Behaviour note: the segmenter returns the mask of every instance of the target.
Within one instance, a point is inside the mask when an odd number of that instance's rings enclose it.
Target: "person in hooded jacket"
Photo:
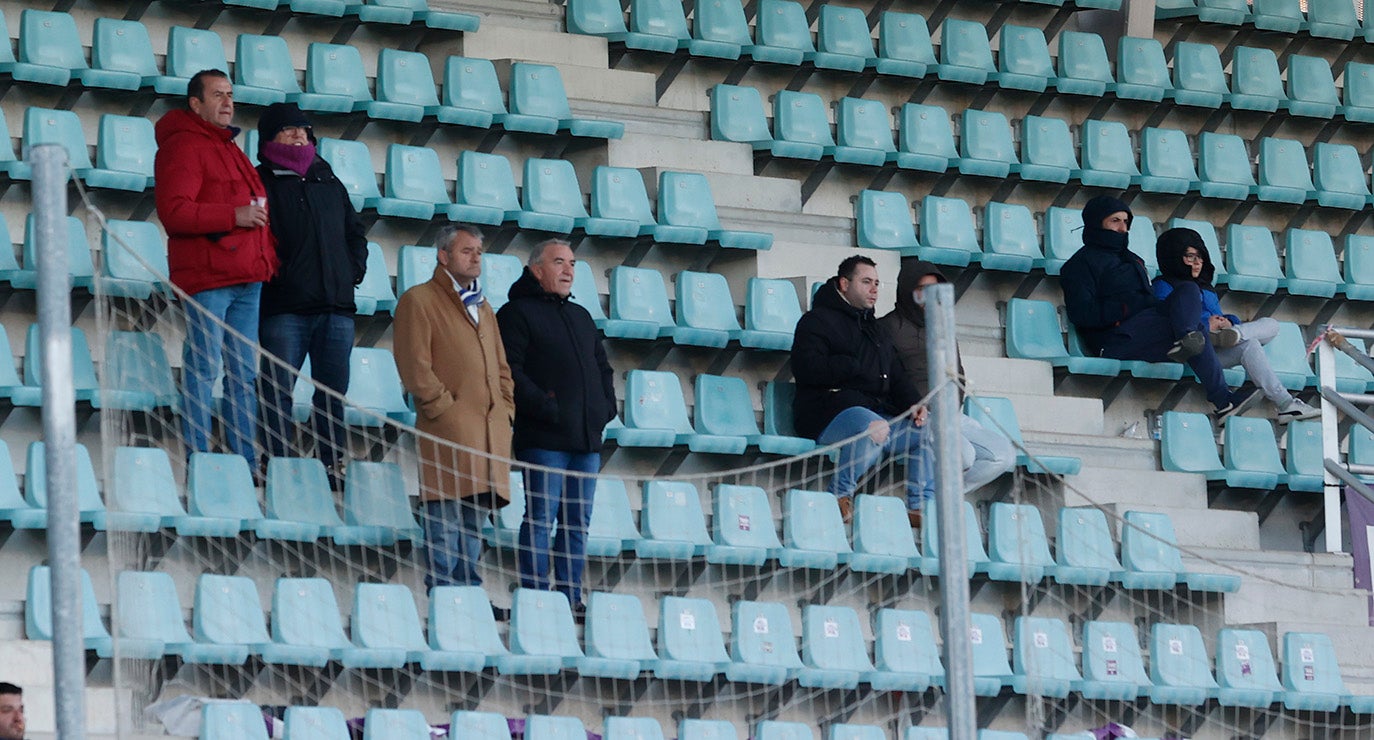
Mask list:
[[[168,259],[171,283],[191,297],[186,304],[186,337],[183,347],[183,426],[188,454],[209,451],[214,407],[212,392],[223,361],[226,409],[223,427],[226,446],[256,470],[256,369],[254,344],[258,341],[261,284],[273,276],[277,260],[262,180],[245,154],[233,141],[240,129],[231,125],[234,113],[233,84],[221,70],[202,70],[189,79],[186,108],[170,110],[156,123],[155,200],[157,214],[168,236]]]
[[[880,319],[879,324],[890,334],[907,375],[920,397],[924,398],[929,390],[928,365],[924,303],[924,288],[949,281],[934,263],[917,260],[905,260],[898,277],[894,310]],[[972,418],[960,414],[964,489],[965,494],[977,490],[1015,467],[1017,455],[1009,439],[996,431],[987,429]],[[934,470],[933,445],[927,444],[922,446],[927,469]],[[934,477],[927,476],[924,497],[927,501],[934,496]]]
[[[564,592],[578,620],[585,614],[581,588],[596,479],[601,466],[602,432],[616,414],[613,372],[591,314],[571,298],[576,260],[567,240],[549,239],[536,245],[520,278],[511,286],[507,302],[496,315],[514,383],[515,413],[512,445],[517,459],[532,466],[525,470],[526,512],[520,528],[517,558],[522,588]],[[553,580],[548,579],[552,556]]]
[[[1124,360],[1187,362],[1202,384],[1218,422],[1243,411],[1255,397],[1255,388],[1244,388],[1233,391],[1227,386],[1204,321],[1201,288],[1195,283],[1179,284],[1164,302],[1156,300],[1143,260],[1127,247],[1132,214],[1127,204],[1112,196],[1096,196],[1085,204],[1083,211],[1083,246],[1062,267],[1060,277],[1066,312],[1088,351],[1099,356]]]
[[[259,336],[263,349],[280,360],[264,355],[261,362],[262,419],[267,455],[278,456],[295,455],[292,393],[296,374],[308,356],[311,366],[310,376],[317,384],[313,402],[312,426],[318,454],[336,490],[341,486],[347,437],[342,400],[325,393],[324,387],[341,395],[348,391],[351,353],[354,340],[354,288],[365,276],[367,254],[365,227],[352,206],[347,189],[317,153],[311,123],[295,103],[273,103],[259,117],[259,175],[265,185],[280,266],[276,276],[262,287]]]
[[[858,254],[842,260],[836,274],[816,291],[811,310],[803,315],[796,326],[790,360],[797,387],[793,405],[795,431],[826,446],[856,437],[854,441],[840,448],[838,464],[829,489],[837,498],[842,516],[847,522],[852,516],[852,498],[860,480],[885,453],[906,458],[908,511],[911,524],[918,527],[928,479],[933,472],[920,462],[928,408],[917,405],[921,397],[909,379],[887,332],[879,326],[872,310],[877,300],[879,280],[875,261]]]
[[[1201,235],[1193,229],[1175,228],[1164,232],[1157,238],[1156,253],[1161,273],[1153,282],[1154,294],[1159,301],[1166,301],[1179,284],[1192,283],[1200,286],[1203,306],[1202,319],[1206,323],[1219,361],[1223,367],[1242,366],[1261,391],[1277,408],[1277,419],[1280,424],[1317,417],[1321,412],[1291,395],[1273,371],[1263,346],[1277,336],[1280,324],[1272,317],[1261,317],[1249,322],[1242,322],[1238,316],[1223,313],[1212,282],[1216,270]]]

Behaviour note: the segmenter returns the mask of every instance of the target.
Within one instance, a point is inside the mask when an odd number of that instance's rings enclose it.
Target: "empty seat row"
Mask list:
[[[1282,486],[1294,491],[1319,492],[1323,490],[1324,462],[1320,422],[1293,422],[1286,431],[1286,461],[1282,460],[1272,424],[1266,419],[1236,416],[1226,420],[1222,433],[1223,455],[1218,455],[1212,424],[1204,414],[1169,411],[1164,414],[1161,423],[1161,465],[1164,470],[1204,475],[1210,481],[1224,482],[1227,487],[1270,491]],[[1351,436],[1351,457],[1368,454],[1368,432],[1359,427]]]
[[[764,431],[760,430],[747,385],[742,378],[701,374],[694,381],[695,401],[693,420],[689,420],[678,374],[665,371],[631,370],[626,376],[623,426],[608,430],[608,437],[623,447],[669,447],[684,445],[693,452],[723,454],[741,454],[750,446],[768,454],[803,455],[816,447],[811,440],[796,436],[791,430],[790,386],[774,383],[764,387]]]
[[[1359,19],[1355,2],[1350,0],[1256,0],[1250,3],[1246,0],[1159,0],[1156,4],[1156,18],[1196,18],[1200,21],[1234,26],[1252,25],[1259,29],[1293,34],[1305,32],[1315,37],[1349,41],[1358,37],[1366,41],[1374,40],[1374,24],[1362,24]]]
[[[17,157],[9,138],[7,121],[0,112],[0,132],[5,136],[4,145],[0,147],[0,170],[14,180],[31,180],[33,171],[27,160],[30,149],[38,144],[61,144],[68,154],[68,165],[74,176],[92,187],[141,192],[153,186],[156,146],[152,121],[145,118],[107,114],[101,115],[98,126],[96,156],[92,162],[83,126],[77,114],[71,111],[30,107],[25,110],[21,156]]]
[[[69,329],[72,352],[71,376],[76,400],[98,409],[152,412],[161,409],[174,409],[179,406],[179,396],[161,336],[152,332],[111,331],[106,334],[102,367],[98,375],[84,330],[74,326]],[[38,324],[34,323],[26,330],[22,374],[16,367],[7,332],[0,326],[0,396],[14,406],[37,407],[42,405],[43,344]]]

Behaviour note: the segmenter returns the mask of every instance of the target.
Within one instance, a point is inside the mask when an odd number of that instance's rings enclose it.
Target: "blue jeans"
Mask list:
[[[965,494],[978,489],[1015,468],[1018,453],[1010,440],[996,430],[986,428],[970,417],[960,414],[961,458]],[[918,508],[935,496],[934,457],[934,444],[927,434],[926,442],[922,446],[922,457],[925,468],[933,473],[926,478],[921,503],[914,507],[909,504],[909,508]]]
[[[482,551],[482,524],[488,512],[472,500],[466,498],[457,500],[428,501],[424,503],[424,521],[427,561],[426,587],[465,585],[481,586],[482,580],[478,573],[478,565]]]
[[[874,444],[866,434],[839,449],[839,461],[829,489],[838,498],[851,498],[861,479],[879,460],[884,453],[905,458],[907,475],[907,503],[909,509],[919,509],[925,499],[926,481],[933,478],[933,471],[920,451],[925,443],[926,427],[915,425],[909,418],[892,422],[888,438],[883,445]],[[872,421],[884,421],[883,417],[864,407],[854,406],[841,412],[824,428],[817,441],[822,445],[831,445],[865,432]]]
[[[588,527],[591,519],[596,474],[600,468],[600,453],[577,453],[530,448],[517,451],[516,459],[529,464],[584,474],[568,476],[548,471],[530,469],[525,471],[526,511],[519,533],[518,563],[522,587],[541,590],[556,590],[566,594],[571,604],[580,603]],[[553,561],[553,584],[549,580],[550,553]],[[556,519],[558,524],[557,533],[551,533]]]
[[[224,371],[224,405],[221,418],[227,449],[248,459],[250,469],[257,469],[255,446],[257,409],[255,348],[258,338],[261,283],[249,283],[203,291],[193,295],[186,305],[186,333],[183,355],[183,391],[184,395],[183,424],[188,452],[209,452],[214,411],[213,390],[222,362]],[[243,335],[243,340],[225,333],[224,324]]]
[[[311,378],[318,384],[313,398],[312,426],[319,458],[328,467],[345,458],[347,439],[343,403],[317,387],[322,386],[343,395],[349,389],[350,357],[354,339],[354,320],[351,315],[324,313],[319,314],[282,314],[262,318],[260,326],[261,344],[265,351],[279,357],[289,368],[264,356],[261,363],[262,395],[263,400],[262,419],[266,451],[272,456],[292,456],[295,438],[292,411],[292,393],[296,375],[308,355],[311,365]]]

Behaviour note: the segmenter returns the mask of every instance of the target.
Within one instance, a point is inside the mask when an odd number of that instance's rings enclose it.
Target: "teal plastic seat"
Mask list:
[[[1180,130],[1149,127],[1140,133],[1140,175],[1134,178],[1134,182],[1139,185],[1142,191],[1182,194],[1198,189],[1200,184],[1192,153],[1185,133]],[[1145,245],[1153,251],[1153,243]]]
[[[0,172],[6,172],[10,178],[17,180],[29,180],[32,176],[32,171],[30,166],[16,157],[13,144],[8,134],[9,130],[8,124],[4,116],[0,114],[0,133],[4,134],[3,139],[0,143]],[[4,44],[0,44],[0,51],[3,51]],[[0,63],[1,68],[4,63]]]
[[[349,15],[357,15],[360,21],[367,23],[388,23],[404,25],[419,24],[427,28],[444,30],[469,32],[478,30],[480,23],[480,17],[471,13],[440,11],[430,9],[426,0],[366,0],[365,3],[351,4],[346,7],[345,13]]]
[[[270,460],[267,467],[265,495],[267,518],[257,523],[255,530],[261,538],[303,542],[313,542],[322,537],[334,534],[336,528],[343,526],[343,522],[337,513],[324,466],[318,459],[277,457]]]
[[[351,427],[376,428],[385,425],[387,418],[404,424],[414,424],[415,413],[407,406],[394,355],[387,349],[360,347],[352,351],[350,357],[350,382],[346,398],[344,422]],[[511,255],[484,255],[483,272],[484,284],[489,287],[488,300],[497,305],[504,297],[505,291],[500,289],[500,284],[487,270],[486,257]]]
[[[1201,180],[1200,191],[1203,197],[1236,200],[1245,200],[1255,190],[1256,184],[1249,155],[1244,141],[1238,135],[1204,132],[1199,136],[1198,153],[1198,169]]]
[[[965,398],[964,412],[987,429],[1000,433],[1007,437],[1018,450],[1018,465],[1031,474],[1049,474],[1061,476],[1076,475],[1081,467],[1081,459],[1072,456],[1032,455],[1019,451],[1024,445],[1019,423],[1010,400],[1003,398],[982,396]]]
[[[1292,391],[1298,391],[1316,384],[1310,361],[1307,356],[1306,345],[1301,328],[1290,322],[1280,322],[1278,335],[1264,348],[1272,369],[1279,378],[1284,387]]]
[[[640,537],[630,505],[624,481],[616,478],[598,477],[595,484],[592,512],[587,534],[586,553],[590,557],[617,558],[622,553],[632,549]]]
[[[468,57],[449,56],[444,64],[443,88],[439,106],[434,114],[439,121],[443,123],[486,129],[503,122],[507,112],[503,93],[493,64],[488,59]]]
[[[655,678],[701,682],[710,681],[725,671],[731,660],[726,650],[720,625],[714,605],[707,599],[666,596],[660,604],[657,634],[657,649],[658,659],[653,669]]]
[[[764,384],[763,393],[763,428],[764,438],[759,439],[760,449],[765,443],[778,454],[802,454],[815,448],[816,444],[813,440],[797,436],[793,419],[792,404],[795,397],[796,386],[792,382],[770,381]],[[788,451],[782,453],[784,446]]]
[[[676,327],[673,332],[674,344],[720,348],[724,348],[732,338],[736,338],[741,330],[727,281],[724,276],[716,273],[681,271],[675,277]]]
[[[983,214],[983,250],[980,262],[985,269],[1024,273],[1042,265],[1044,260],[1035,224],[1034,216],[1026,206],[992,201],[986,204]]]
[[[179,406],[180,396],[160,334],[144,332],[110,331],[106,337],[102,373],[103,387],[100,394],[93,402],[93,406],[106,409],[139,411],[151,413],[161,408],[174,409]]]
[[[935,632],[930,617],[926,612],[885,608],[878,611],[875,622],[874,671],[865,678],[876,691],[923,691],[930,686],[943,684],[944,671],[935,639]]]
[[[1002,688],[1012,684],[1013,672],[1008,660],[1005,632],[1002,620],[993,614],[973,613],[970,617],[970,639],[973,655],[973,678],[975,695],[985,697],[996,696]]]
[[[590,263],[584,260],[576,263],[574,270],[574,277],[571,297],[572,301],[586,309],[598,326],[604,323],[606,317],[600,302],[600,296]]]
[[[1129,250],[1141,258],[1147,273],[1152,277],[1159,275],[1160,271],[1155,246],[1157,239],[1155,224],[1147,217],[1143,215],[1133,218],[1129,228]]]
[[[1347,121],[1368,123],[1374,121],[1374,65],[1358,62],[1349,62],[1345,68],[1342,80],[1342,100],[1341,113]],[[1369,24],[1370,28],[1374,28],[1374,24]]]
[[[1291,295],[1307,295],[1332,298],[1344,283],[1336,259],[1335,247],[1328,232],[1308,229],[1289,229],[1285,235],[1286,288]]]
[[[1224,268],[1226,262],[1223,257],[1215,226],[1210,222],[1197,220],[1177,218],[1171,218],[1165,225],[1164,229],[1187,228],[1194,230],[1201,236],[1213,264],[1216,268],[1213,283],[1217,285],[1226,284],[1229,279],[1229,275]]]
[[[1072,172],[1078,170],[1079,166],[1067,121],[1060,119],[1028,115],[1021,121],[1021,161],[1018,171],[1022,179],[1049,182],[1066,183]]]
[[[452,713],[450,720],[450,734],[454,737],[469,737],[478,740],[511,740],[510,728],[506,716],[496,713],[468,711],[459,710]]]
[[[853,609],[846,607],[818,605],[804,606],[802,614],[802,661],[804,666],[797,675],[798,685],[819,688],[857,688],[861,678],[874,672],[875,668],[870,659],[858,616]]]
[[[706,558],[709,563],[762,566],[769,560],[776,560],[781,556],[782,545],[778,538],[767,494],[762,487],[719,483],[714,490],[712,524],[714,544],[707,550]]]
[[[371,708],[366,711],[363,735],[363,740],[415,740],[430,734],[429,725],[421,711],[412,709],[391,709]]]
[[[680,740],[738,740],[738,734],[735,728],[729,721],[717,720],[684,719],[680,722],[678,736]]]
[[[610,305],[609,317],[602,327],[607,337],[614,338],[651,340],[672,335],[676,327],[668,303],[667,292],[661,275],[655,269],[621,266],[613,267],[610,277]]]
[[[1155,39],[1124,36],[1120,39],[1117,60],[1117,81],[1112,89],[1119,98],[1159,102],[1171,88],[1169,72],[1161,44]]]
[[[1056,366],[1069,366],[1069,355],[1064,343],[1056,309],[1049,302],[1027,299],[1013,298],[1007,305],[1005,338],[1007,356],[1013,358],[1047,360]],[[1085,371],[1088,367],[1080,367],[1080,371]]]
[[[51,573],[47,565],[35,565],[29,571],[25,600],[25,637],[29,640],[52,641],[53,637]],[[104,658],[114,657],[113,640],[101,620],[90,574],[82,567],[81,572],[81,638],[85,650]]]
[[[977,514],[970,502],[964,501],[963,516],[965,524],[965,536],[967,551],[967,571],[970,575],[986,572],[988,561]],[[924,526],[921,531],[922,542],[921,548],[923,555],[920,568],[925,575],[938,576],[942,572],[939,553],[939,528],[935,526]],[[932,500],[925,505],[925,520],[936,523],[938,513]]]
[[[910,206],[904,194],[894,191],[862,190],[855,202],[856,240],[859,248],[900,250],[906,253],[916,253],[920,247],[912,220]]]
[[[960,128],[960,158],[957,165],[961,174],[1000,178],[1008,177],[1014,165],[1018,164],[1013,143],[1010,125],[1003,113],[985,111],[965,110],[961,117]]]
[[[356,47],[315,42],[308,46],[304,90],[301,94],[288,93],[287,100],[298,104],[302,109],[327,113],[344,113],[366,110],[373,99],[367,83],[360,54]]]
[[[384,48],[378,54],[376,81],[376,99],[366,106],[368,118],[415,122],[437,115],[440,104],[428,58],[420,53]]]
[[[1343,255],[1344,275],[1344,287],[1343,291],[1348,298],[1361,301],[1374,300],[1374,237],[1359,235],[1348,235],[1345,240]]]
[[[920,232],[920,245],[917,249],[917,254],[921,259],[944,265],[965,266],[980,259],[981,254],[970,205],[962,199],[928,195],[922,201],[919,214]]]
[[[791,617],[783,604],[740,600],[732,604],[731,663],[726,669],[726,677],[733,682],[753,684],[780,685],[797,676],[804,667],[797,653]]]
[[[1057,82],[1053,63],[1044,33],[1041,29],[1008,24],[999,29],[999,46],[997,84],[1002,88],[1042,92]]]
[[[748,446],[753,446],[768,454],[786,455],[801,454],[809,450],[808,441],[794,437],[760,432],[747,386],[742,378],[700,374],[695,379],[695,398],[694,427],[697,433],[687,442],[692,451],[739,454]]]
[[[1061,584],[1083,586],[1104,586],[1121,578],[1122,569],[1104,512],[1094,507],[1060,507],[1058,515],[1058,535],[1056,541],[1056,564],[1054,568],[1054,579]]]
[[[665,740],[662,728],[657,720],[651,717],[607,717],[605,720],[603,738],[607,740]]]
[[[1302,4],[1299,0],[1254,0],[1252,8],[1252,19],[1256,28],[1292,34],[1297,33],[1305,23]]]
[[[1218,49],[1209,43],[1180,42],[1174,47],[1172,96],[1176,104],[1216,109],[1231,97]]]
[[[20,490],[11,458],[9,456],[9,447],[0,440],[0,520],[8,522],[16,529],[44,529],[47,525],[47,510],[36,509],[27,502]]]
[[[1136,632],[1132,625],[1124,622],[1089,621],[1084,623],[1082,635],[1082,680],[1072,688],[1086,699],[1099,700],[1133,701],[1150,690],[1151,682],[1146,673]]]
[[[628,31],[622,6],[613,0],[569,0],[565,14],[568,33],[602,36],[614,42],[623,40]]]
[[[1080,131],[1081,137],[1080,168],[1071,175],[1087,186],[1117,189],[1124,189],[1141,174],[1136,164],[1129,133],[1121,122],[1091,120],[1083,121]]]
[[[510,636],[510,655],[497,660],[498,671],[505,675],[550,675],[559,673],[563,668],[573,668],[584,655],[576,637],[571,609],[566,595],[556,591],[540,591],[521,587],[513,593]]]
[[[336,176],[348,191],[351,204],[356,211],[375,209],[382,197],[372,165],[370,152],[365,142],[322,138],[318,142],[318,155],[329,163]]]
[[[720,84],[712,86],[710,93],[711,109],[711,138],[715,140],[750,144],[755,150],[772,148],[773,142],[761,94],[754,87]]]
[[[376,208],[379,215],[427,221],[452,206],[441,171],[437,153],[432,148],[392,144],[387,147],[387,162],[384,194],[376,201]]]
[[[341,710],[335,707],[287,707],[283,722],[284,731],[290,733],[290,737],[300,740],[340,740],[349,736],[348,726]]]
[[[1026,696],[1066,698],[1073,685],[1083,680],[1076,665],[1075,652],[1067,628],[1061,620],[1041,617],[1018,616],[1013,626],[1013,690]]]
[[[465,672],[477,672],[483,668],[496,666],[498,662],[509,657],[509,652],[501,640],[488,596],[481,586],[439,586],[430,591],[428,622],[428,644],[431,650],[457,665]]]
[[[1291,710],[1335,711],[1343,704],[1348,696],[1331,638],[1325,634],[1313,632],[1286,632],[1283,637],[1281,678],[1284,691],[1283,700],[1284,707]]]
[[[396,297],[380,245],[374,242],[367,242],[367,264],[363,281],[355,286],[354,301],[357,315],[374,315],[380,312],[389,314],[395,309]]]
[[[1275,54],[1271,49],[1239,46],[1233,51],[1232,64],[1232,91],[1229,103],[1233,109],[1275,112],[1287,99]]]
[[[801,306],[794,286],[786,280],[759,278],[750,278],[747,284],[744,311],[744,328],[738,338],[743,347],[764,350],[790,350],[795,327],[802,313]]]
[[[577,220],[589,218],[572,162],[560,159],[528,158],[524,164],[522,195],[522,212],[516,217],[520,228],[566,234],[572,231]]]
[[[187,510],[199,527],[191,530],[185,520],[177,525],[177,532],[182,535],[219,536],[233,537],[240,532],[254,528],[263,517],[247,462],[242,456],[223,453],[195,452],[190,457],[187,474]]]
[[[770,233],[723,229],[719,220],[708,180],[703,174],[665,171],[660,174],[657,215],[658,225],[653,231],[655,240],[673,243],[702,244],[708,241],[718,242],[722,247],[755,250],[765,250],[771,248],[773,237]]]
[[[86,171],[84,178],[87,186],[141,192],[153,185],[153,165],[156,148],[152,123],[145,118],[139,118],[106,114],[101,116],[98,134],[97,155],[94,167]]]
[[[274,644],[268,632],[257,589],[252,578],[204,573],[197,577],[194,599],[192,634],[197,643],[216,646],[220,649],[238,651],[245,654],[260,655],[269,663],[290,663],[296,657],[294,649]]]
[[[26,334],[23,367],[23,387],[15,388],[11,394],[11,401],[15,406],[41,407],[42,375],[42,345],[38,323],[30,324]],[[94,365],[84,331],[74,325],[71,329],[72,359],[72,380],[77,401],[88,403],[95,407],[99,407],[100,389],[94,370]]]
[[[220,702],[206,703],[202,706],[201,715],[202,738],[206,740],[268,740],[267,726],[262,711],[256,704],[246,702]]]
[[[783,547],[778,557],[780,564],[786,567],[800,567],[832,571],[838,564],[849,560],[853,551],[847,539],[836,499],[832,494],[798,489],[789,489],[785,497],[783,517]]]
[[[688,43],[689,55],[734,60],[741,56],[743,48],[753,44],[745,14],[740,0],[702,0],[694,4],[692,38]]]
[[[1299,55],[1294,54],[1287,57],[1287,91],[1288,95],[1287,110],[1291,115],[1326,119],[1334,117],[1340,101],[1335,85],[1332,69],[1324,58]]]
[[[213,31],[174,26],[169,31],[164,64],[164,73],[153,80],[154,91],[162,95],[184,96],[191,76],[204,69],[215,69],[227,72],[229,68],[220,37]]]
[[[1309,0],[1307,11],[1307,30],[1313,37],[1328,38],[1350,41],[1359,29],[1359,24],[1353,0]]]
[[[869,725],[845,724],[835,724],[830,727],[825,740],[886,740],[886,734],[883,728]]]
[[[1300,204],[1315,198],[1316,194],[1305,149],[1300,141],[1267,137],[1259,142],[1258,170],[1259,174],[1256,194],[1261,201],[1279,202]]]
[[[59,144],[67,151],[68,165],[77,178],[84,180],[92,166],[82,125],[76,113],[70,110],[58,110],[30,107],[24,112],[23,167],[27,169],[32,147],[41,144]]]
[[[188,516],[179,499],[179,493],[166,452],[161,448],[121,447],[115,449],[113,481],[107,489],[108,510],[96,514],[96,528],[120,531],[156,532],[163,527],[171,527]]]
[[[78,443],[75,447],[75,468],[76,490],[80,521],[84,524],[91,524],[99,520],[103,521],[104,504],[101,498],[89,451],[85,445]],[[46,527],[46,513],[48,502],[44,441],[37,440],[30,443],[27,449],[26,467],[24,479],[24,492],[27,503],[34,509],[44,511],[42,527]]]
[[[433,247],[410,245],[403,245],[398,252],[397,265],[397,294],[402,295],[408,290],[416,285],[429,281],[433,276],[437,263],[437,250]]]
[[[504,155],[465,150],[458,157],[454,204],[447,206],[447,213],[450,220],[489,225],[499,225],[517,220],[522,211],[509,160]]]
[[[147,27],[135,20],[123,20],[111,18],[96,18],[93,29],[90,67],[79,72],[83,86],[133,91],[151,86],[159,75]],[[0,56],[10,56],[8,50],[0,50]]]
[[[1196,706],[1217,695],[1219,687],[1211,671],[1210,660],[1199,630],[1194,625],[1177,625],[1158,622],[1152,626],[1150,641],[1150,675],[1153,686],[1149,692],[1151,701],[1157,704]]]
[[[617,594],[594,592],[589,595],[584,636],[586,655],[578,660],[577,668],[580,675],[629,680],[638,677],[642,671],[649,670],[657,662],[643,610],[637,597],[631,594]]]
[[[925,18],[921,15],[888,10],[884,12],[879,20],[878,54],[875,67],[878,74],[922,79],[937,63],[932,42]]]
[[[860,494],[855,499],[853,552],[848,556],[848,564],[852,571],[901,575],[920,566],[922,558],[916,546],[907,516],[905,503],[895,497]],[[818,502],[818,508],[824,505]]]
[[[1337,351],[1335,355],[1335,370],[1337,390],[1343,393],[1364,393],[1374,381],[1374,375],[1343,352]],[[1366,353],[1366,345],[1363,340],[1347,337],[1348,341],[1361,353]],[[1316,376],[1320,378],[1321,366],[1320,355],[1314,352]]]
[[[422,631],[417,608],[409,588],[402,584],[372,583],[359,583],[354,588],[350,628],[353,640],[359,646],[364,648],[402,651],[404,663],[414,664],[426,661],[426,670],[461,670],[461,668],[448,668],[444,663],[430,660],[430,652]],[[452,665],[460,665],[462,661],[455,661]]]
[[[1272,425],[1265,419],[1237,416],[1226,420],[1223,433],[1223,462],[1226,469],[1225,479],[1229,487],[1271,490],[1286,481],[1286,472],[1281,461]]]
[[[623,447],[670,447],[676,444],[686,444],[687,439],[695,433],[688,418],[678,378],[674,373],[661,371],[631,370],[626,375],[625,397],[633,402],[624,409],[624,428],[617,433],[616,442]]]
[[[632,0],[630,7],[630,23],[624,42],[628,48],[670,53],[687,46],[690,38],[682,4],[671,0]]]
[[[356,544],[389,545],[399,541],[421,542],[423,536],[421,527],[416,521],[406,490],[402,473],[397,464],[354,460],[348,463],[345,479],[343,508],[345,526],[335,529],[335,541],[339,544]]]
[[[1039,510],[1032,506],[997,502],[990,506],[988,525],[988,549],[989,561],[987,572],[990,579],[1000,581],[1034,583],[1043,579],[1054,567],[1044,526]]]
[[[1203,474],[1209,480],[1219,480],[1225,478],[1225,469],[1216,450],[1211,421],[1205,414],[1188,412],[1169,411],[1164,413],[1161,424],[1161,465],[1164,470],[1169,471]]]
[[[1058,275],[1063,265],[1083,244],[1081,235],[1082,221],[1081,210],[1052,206],[1044,212],[1042,229],[1045,257],[1044,268],[1047,275]]]
[[[301,94],[301,90],[285,39],[277,36],[243,34],[237,37],[233,92],[236,102],[264,106],[286,100],[287,94]]]
[[[1261,631],[1226,628],[1218,631],[1215,654],[1216,676],[1219,685],[1218,702],[1223,707],[1250,707],[1265,709],[1280,700],[1284,690],[1277,677],[1277,667],[1266,635]]]
[[[946,18],[941,25],[940,63],[935,67],[940,80],[982,85],[997,75],[997,69],[994,63],[986,28],[979,22]]]
[[[1125,514],[1126,525],[1122,527],[1122,560],[1127,570],[1121,582],[1128,588],[1172,588],[1171,583],[1185,582],[1192,591],[1235,592],[1240,586],[1240,576],[1184,571],[1171,520],[1167,514],[1130,511]]]
[[[630,238],[652,234],[656,223],[642,176],[636,169],[602,166],[598,166],[593,171],[590,201],[590,216],[575,225],[584,229],[588,235],[611,237]]]
[[[794,66],[800,65],[810,55],[814,55],[815,50],[810,31],[810,22],[802,5],[788,0],[759,0],[755,17],[755,43],[744,47],[743,52],[749,54],[755,61]]]
[[[642,538],[634,543],[636,557],[660,560],[687,560],[704,555],[711,542],[697,489],[691,482],[650,480],[644,482],[643,505],[641,516]]]
[[[943,173],[960,159],[954,140],[952,124],[948,112],[940,106],[912,103],[902,105],[898,123],[898,147],[895,161],[899,168]]]
[[[1058,61],[1056,89],[1059,94],[1081,95],[1099,97],[1115,84],[1103,40],[1097,33],[1065,30],[1059,33]]]
[[[1370,199],[1369,177],[1365,174],[1363,162],[1357,150],[1352,145],[1317,142],[1314,147],[1313,172],[1318,204],[1325,206],[1354,210],[1363,209]]]
[[[114,622],[117,628],[115,640],[122,657],[158,658],[164,655],[178,655],[184,662],[197,664],[242,665],[249,653],[247,645],[218,645],[195,642],[187,630],[174,582],[169,573],[124,571],[117,576],[115,615]],[[155,644],[160,647],[155,650],[148,650]]]
[[[1146,363],[1142,361],[1124,361],[1092,355],[1084,346],[1077,328],[1070,323],[1065,329],[1070,371],[1074,372],[1073,367],[1077,367],[1078,371],[1084,374],[1112,377],[1128,371],[1135,377],[1157,377],[1152,374],[1142,376],[1140,368],[1148,368],[1151,373],[1158,367],[1172,365],[1176,363]],[[1182,376],[1182,365],[1178,367],[1174,380]]]
[[[1284,279],[1278,260],[1278,256],[1272,233],[1264,226],[1231,224],[1227,228],[1227,260],[1228,286],[1233,290],[1271,295],[1277,292]]]
[[[810,59],[817,68],[858,72],[875,65],[877,61],[867,20],[862,9],[825,5],[820,8],[818,20],[817,49]]]
[[[618,139],[623,135],[624,125],[618,122],[580,118],[572,115],[561,75],[556,66],[524,62],[517,62],[511,65],[509,81],[509,111],[503,123],[508,130],[534,133],[551,134],[565,129],[571,136],[604,139]]]
[[[582,740],[586,735],[585,727],[580,719],[570,716],[552,716],[532,715],[526,718],[525,731],[525,737],[529,740]]]
[[[838,101],[836,108],[836,145],[827,152],[836,162],[874,166],[880,166],[895,156],[896,149],[890,119],[883,101],[846,97]]]
[[[801,722],[788,722],[773,720],[766,720],[758,723],[755,737],[759,740],[814,740],[814,732],[809,725]]]
[[[1196,17],[1203,22],[1223,24],[1236,26],[1241,25],[1250,17],[1249,8],[1246,0],[1164,0],[1156,5],[1156,18]]]
[[[87,64],[74,18],[68,13],[45,11],[27,7],[21,14],[18,44],[18,57],[11,70],[12,77],[18,81],[47,85],[66,86],[74,76],[79,79]]]
[[[921,727],[913,726],[907,728],[905,732],[902,736],[902,740],[948,740],[949,736],[949,732],[946,728],[934,727]]]

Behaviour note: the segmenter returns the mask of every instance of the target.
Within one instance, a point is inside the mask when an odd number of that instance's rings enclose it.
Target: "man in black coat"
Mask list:
[[[914,406],[921,398],[907,376],[890,337],[878,324],[873,311],[877,299],[879,280],[875,262],[858,254],[842,261],[835,275],[815,293],[812,309],[802,316],[795,329],[791,365],[798,386],[793,408],[796,431],[826,446],[854,437],[858,439],[840,448],[838,466],[829,489],[836,497],[846,522],[852,515],[852,498],[860,480],[879,460],[884,452],[906,458],[908,507],[913,525],[917,523],[929,471],[920,463],[927,408]],[[890,421],[910,409],[912,414],[905,419]]]
[[[263,355],[259,381],[266,452],[272,456],[295,455],[295,432],[292,417],[292,394],[295,374],[309,356],[312,379],[317,383],[312,424],[317,454],[328,470],[333,487],[341,486],[347,441],[342,402],[320,390],[321,386],[342,395],[348,391],[351,353],[354,339],[354,289],[365,275],[367,254],[366,230],[351,204],[347,191],[325,160],[317,156],[311,124],[295,103],[274,103],[259,116],[259,174],[265,186],[280,266],[274,278],[262,288],[259,334],[262,347],[281,361]]]
[[[536,246],[522,275],[510,288],[508,301],[496,315],[515,387],[514,451],[517,459],[532,466],[526,469],[526,514],[519,533],[518,563],[522,587],[563,592],[579,618],[585,610],[580,597],[587,533],[591,517],[596,474],[600,471],[602,430],[615,415],[613,373],[591,314],[570,299],[576,261],[568,242],[552,238]],[[550,555],[553,561],[553,581],[549,579]],[[551,533],[557,519],[558,533]]]
[[[1069,321],[1074,325],[1088,350],[1108,359],[1187,362],[1203,386],[1219,421],[1243,411],[1255,395],[1253,387],[1230,391],[1203,322],[1202,295],[1195,282],[1173,292],[1164,302],[1156,302],[1143,259],[1128,249],[1129,229],[1133,216],[1128,206],[1116,197],[1098,196],[1088,201],[1083,210],[1084,246],[1064,264],[1059,277]]]

